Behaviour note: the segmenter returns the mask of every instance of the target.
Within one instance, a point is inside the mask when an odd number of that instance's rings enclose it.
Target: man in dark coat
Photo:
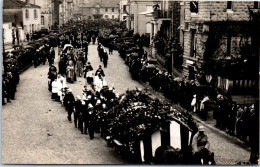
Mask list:
[[[113,49],[114,45],[113,47],[113,42],[110,42],[109,45],[109,54],[113,54]]]
[[[89,119],[88,126],[88,130],[91,141],[94,137],[95,124],[96,122],[95,114],[93,106],[90,102],[88,105],[88,114],[89,118],[88,121]]]
[[[100,74],[103,78],[105,75],[101,65],[100,64],[99,69],[98,68],[95,74],[96,75]]]
[[[106,50],[104,50],[103,59],[104,68],[107,68],[108,55]]]
[[[53,48],[51,46],[51,48],[47,56],[48,56],[48,60],[50,67],[52,63],[53,65],[55,57],[55,52]]]
[[[71,119],[71,115],[73,112],[74,107],[75,99],[72,93],[72,90],[70,89],[68,89],[68,93],[65,95],[64,100],[64,104],[68,112],[68,117],[67,117],[70,122],[71,123],[72,123]]]
[[[81,134],[83,134],[85,130],[86,133],[87,124],[86,117],[87,119],[86,111],[87,113],[87,108],[85,100],[83,100],[81,104],[81,106],[79,114],[79,119],[78,128],[81,132]],[[83,126],[84,123],[84,128]]]
[[[56,77],[57,79],[57,71],[56,67],[52,64],[49,68],[48,77],[50,79],[48,83],[50,84],[48,84],[49,88],[48,86],[49,89],[47,90],[52,91],[52,86],[51,86],[53,81],[54,81]]]
[[[101,44],[100,44],[97,49],[98,50],[98,54],[100,58],[101,63],[102,62],[104,53],[104,50]]]
[[[59,67],[59,72],[63,77],[66,73],[66,63],[63,57],[61,57],[61,58],[58,65]]]
[[[77,96],[76,97],[76,101],[74,107],[75,105],[74,116],[74,121],[75,127],[76,129],[79,125],[80,127],[79,122],[79,115],[82,105],[81,99],[79,95]]]

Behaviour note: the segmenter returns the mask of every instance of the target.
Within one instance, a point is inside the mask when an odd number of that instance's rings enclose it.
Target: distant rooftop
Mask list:
[[[120,1],[121,0],[89,0],[89,2],[83,4],[83,7],[95,7],[96,5],[100,5],[100,7],[119,7],[119,5],[118,5]]]
[[[33,4],[27,5],[26,2],[25,2],[18,0],[3,0],[3,9],[14,9],[29,8],[40,8],[42,7]]]

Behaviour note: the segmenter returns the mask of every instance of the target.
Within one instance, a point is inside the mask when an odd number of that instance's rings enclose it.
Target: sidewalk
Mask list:
[[[4,44],[5,50],[9,50],[13,48],[14,45],[18,45],[17,42],[14,44],[10,43],[6,43]],[[28,45],[29,42],[25,41],[21,42],[20,41],[19,45],[23,45],[24,46]]]
[[[244,148],[249,151],[252,149],[244,142],[238,139],[237,137],[233,136],[232,136],[228,134],[224,131],[215,127],[216,123],[216,121],[217,120],[213,119],[213,111],[209,111],[208,116],[208,117],[207,121],[205,121],[201,120],[199,116],[198,117],[196,113],[192,114],[192,115],[194,119],[195,120],[200,124],[201,124],[206,127],[217,133],[225,138],[230,140],[231,142],[240,146]]]
[[[224,131],[215,127],[216,123],[216,121],[217,120],[213,119],[213,111],[209,111],[208,116],[208,117],[207,121],[203,121],[196,113],[192,114],[193,119],[197,121],[200,125],[201,124],[206,127],[210,129],[216,133],[222,136],[227,139],[228,139],[232,142],[246,149],[246,150],[250,150],[250,147],[244,142],[240,140],[234,136],[232,136],[228,134]],[[152,50],[152,56],[151,53],[151,49],[147,47],[144,47],[144,50],[147,51],[148,55],[150,55],[150,58],[156,58],[160,64],[162,69],[163,69],[167,70],[162,66],[166,63],[165,62],[160,56],[156,55],[156,52],[154,47]],[[161,93],[160,94],[161,96],[165,96]],[[170,100],[168,99],[166,100],[170,102]]]

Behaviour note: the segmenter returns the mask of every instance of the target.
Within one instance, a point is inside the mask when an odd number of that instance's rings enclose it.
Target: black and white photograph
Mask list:
[[[1,165],[158,165],[259,165],[259,89],[260,17],[260,1],[244,1],[168,0],[2,0],[2,59],[1,160]]]

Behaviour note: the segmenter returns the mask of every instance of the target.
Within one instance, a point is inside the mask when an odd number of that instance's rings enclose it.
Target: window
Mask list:
[[[105,15],[105,18],[108,19],[108,15]]]
[[[258,9],[259,4],[258,3],[257,1],[254,1],[254,9]]]
[[[25,15],[26,19],[29,19],[29,10],[27,8],[25,11]]]
[[[44,16],[41,16],[41,25],[44,25]]]
[[[108,12],[108,8],[105,8],[105,12]]]
[[[34,18],[37,19],[38,17],[38,13],[36,9],[34,11]]]
[[[193,1],[191,2],[190,3],[190,9],[191,13],[198,13],[198,2],[197,1]]]
[[[123,5],[123,11],[126,11],[126,5]]]
[[[232,10],[232,1],[227,1],[227,9]]]
[[[96,8],[96,13],[100,13],[100,9],[98,8]]]
[[[114,15],[112,15],[112,19],[114,19]]]
[[[197,30],[193,29],[191,31],[191,44],[190,48],[191,46],[190,51],[190,56],[192,57],[196,57],[196,40],[195,35],[196,31]]]
[[[112,8],[112,12],[114,12],[114,8]]]

